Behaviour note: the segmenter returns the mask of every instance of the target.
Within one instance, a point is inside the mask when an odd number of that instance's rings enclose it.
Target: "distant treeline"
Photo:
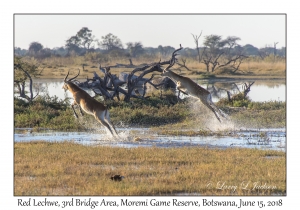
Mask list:
[[[44,48],[36,54],[29,53],[29,49],[22,49],[18,47],[15,47],[14,50],[15,55],[20,56],[29,56],[31,55],[38,58],[44,58],[54,56],[63,57],[72,55],[76,54],[77,55],[82,56],[89,52],[99,52],[104,54],[111,53],[112,49],[110,51],[98,48],[92,48],[88,50],[84,48],[80,48],[75,52],[70,52],[68,48],[64,47],[56,47],[52,49],[48,48]],[[163,46],[159,45],[158,47],[143,47],[139,50],[139,54],[134,56],[135,57],[142,55],[162,55],[167,56],[173,52],[176,48],[169,46]],[[267,47],[259,49],[250,44],[238,47],[243,49],[244,55],[251,56],[259,56],[262,54],[266,56],[274,53],[275,48],[271,47]],[[181,52],[181,56],[192,57],[196,57],[198,56],[196,48],[184,48]],[[286,56],[286,48],[284,47],[280,49],[276,49],[277,56],[284,57]],[[117,49],[118,53],[127,56],[132,56],[129,49],[123,49]],[[201,47],[199,49],[203,51],[204,47]]]
[[[127,42],[125,48],[120,39],[116,36],[110,33],[105,36],[102,36],[100,41],[92,35],[92,30],[90,30],[86,27],[84,27],[66,41],[65,46],[60,47],[56,47],[52,49],[48,48],[44,48],[42,44],[38,42],[33,42],[30,44],[28,49],[22,49],[16,46],[14,50],[15,55],[20,56],[31,56],[40,59],[46,58],[54,56],[60,57],[73,56],[83,56],[89,53],[109,54],[115,57],[122,56],[128,57],[151,56],[168,56],[179,46],[164,46],[160,45],[157,47],[144,47],[141,42]],[[197,44],[194,48],[184,48],[180,54],[186,57],[194,57],[200,60],[203,56],[210,57],[207,53],[212,53],[218,55],[219,52],[223,52],[222,57],[226,54],[237,54],[245,56],[260,56],[262,59],[271,55],[275,55],[281,57],[286,57],[286,48],[276,49],[276,42],[273,46],[267,45],[263,48],[257,48],[250,44],[242,46],[237,43],[240,39],[239,37],[231,36],[224,39],[218,35],[209,35],[204,37],[203,45],[198,46],[198,40],[200,36],[194,36],[194,39]]]

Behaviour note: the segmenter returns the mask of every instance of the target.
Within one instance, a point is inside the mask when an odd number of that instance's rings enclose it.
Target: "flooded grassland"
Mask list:
[[[223,90],[231,88],[232,92],[238,92],[244,82],[231,81],[200,84],[213,92],[213,101],[231,118],[221,123],[196,100],[184,97],[174,105],[170,104],[167,95],[163,98],[153,94],[146,103],[134,99],[131,104],[119,103],[108,103],[112,121],[115,125],[120,137],[119,139],[112,139],[106,132],[91,116],[84,115],[75,121],[67,100],[68,95],[63,92],[60,83],[39,83],[40,88],[47,87],[46,93],[51,96],[56,95],[51,90],[59,92],[58,97],[39,101],[29,106],[15,99],[14,168],[14,195],[21,195],[286,195],[286,124],[285,81],[278,80],[264,84],[257,81],[249,93],[257,93],[253,95],[249,94],[250,100],[238,102],[229,106],[223,100],[226,96]],[[125,178],[120,182],[111,181],[110,176],[121,173]]]

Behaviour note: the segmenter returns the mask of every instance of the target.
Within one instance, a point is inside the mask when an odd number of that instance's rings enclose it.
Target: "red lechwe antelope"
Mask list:
[[[113,136],[118,136],[114,126],[113,125],[110,121],[109,113],[106,107],[101,103],[96,100],[87,93],[72,82],[75,78],[77,78],[80,73],[80,69],[78,73],[75,77],[74,77],[68,80],[67,79],[67,78],[69,74],[69,70],[64,80],[64,82],[63,89],[68,90],[72,93],[74,100],[73,104],[71,106],[73,110],[75,117],[78,118],[78,116],[76,112],[75,113],[74,105],[78,105],[80,110],[81,116],[82,114],[83,116],[82,109],[87,113],[94,116],[97,121],[98,121],[108,129]]]
[[[219,109],[217,107],[212,101],[212,98],[210,92],[199,85],[189,78],[179,75],[168,69],[175,64],[175,56],[176,56],[175,52],[181,49],[183,48],[181,48],[173,52],[172,58],[168,67],[166,67],[163,71],[162,76],[167,76],[177,84],[177,89],[188,95],[189,95],[198,99],[215,114],[216,118],[221,122],[220,118],[219,118],[218,114],[227,119],[227,116]]]

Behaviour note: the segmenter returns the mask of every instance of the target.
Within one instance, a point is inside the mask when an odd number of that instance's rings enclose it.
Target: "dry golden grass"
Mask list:
[[[211,149],[198,147],[180,148],[130,148],[96,147],[64,142],[65,143],[31,142],[29,143],[15,143],[14,150],[14,195],[104,195],[172,195],[180,193],[196,193],[202,195],[261,195],[286,194],[286,158],[284,152],[244,149]],[[120,182],[111,181],[109,177],[116,174],[125,176],[124,180]],[[273,189],[253,189],[257,184],[265,187],[269,186]]]
[[[286,64],[284,60],[279,61],[275,62],[257,60],[253,61],[249,60],[245,60],[240,66],[238,72],[237,70],[235,74],[232,73],[232,69],[231,69],[227,67],[220,69],[216,69],[215,72],[211,73],[211,71],[209,74],[217,76],[236,77],[247,76],[247,77],[251,76],[262,77],[277,77],[281,78],[285,77],[286,73]],[[186,66],[193,71],[188,71],[183,68],[181,68],[182,70],[181,74],[192,75],[195,77],[200,74],[207,74],[206,67],[203,63],[200,63],[197,61],[189,59],[188,61],[187,59]]]
[[[205,76],[209,75],[230,77],[276,77],[283,78],[286,74],[286,65],[285,60],[279,60],[275,62],[271,60],[249,59],[244,60],[239,69],[234,75],[231,70],[226,67],[222,69],[218,69],[213,72],[207,73],[205,65],[192,58],[186,58],[186,65],[191,71],[186,70],[185,68],[181,68],[178,72],[182,75],[188,75],[189,77],[198,78],[204,75]],[[92,60],[87,56],[73,56],[69,57],[53,57],[44,59],[40,61],[32,58],[25,57],[23,59],[31,63],[35,63],[44,69],[41,78],[63,78],[69,69],[71,71],[70,76],[75,75],[80,68],[81,72],[79,78],[93,77],[93,73],[94,71],[101,74],[98,68],[98,63],[96,60]],[[139,64],[158,62],[161,58],[153,56],[149,57],[133,58],[132,60],[134,65],[141,65]],[[128,58],[122,57],[118,58],[111,58],[101,62],[102,66],[116,65],[116,63],[129,64]],[[127,68],[112,68],[111,72],[118,75],[121,72],[129,72],[133,69]],[[176,64],[173,69],[180,68]],[[83,72],[82,64],[86,65]],[[178,62],[183,63],[180,57]],[[169,58],[162,58],[162,60],[168,60]]]

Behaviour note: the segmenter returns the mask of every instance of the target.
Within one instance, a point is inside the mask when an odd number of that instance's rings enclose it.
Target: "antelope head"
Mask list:
[[[172,60],[171,58],[170,63],[165,69],[164,68],[161,75],[164,76],[169,76],[170,72],[169,70],[175,63],[175,58],[174,60],[172,56]]]
[[[73,80],[78,77],[79,73],[80,75],[80,69],[78,73],[75,77],[74,77],[67,80],[68,74],[69,76],[69,70],[65,78],[64,79],[64,84],[62,88],[66,91],[69,89],[69,85],[72,84],[73,84],[72,81]]]

